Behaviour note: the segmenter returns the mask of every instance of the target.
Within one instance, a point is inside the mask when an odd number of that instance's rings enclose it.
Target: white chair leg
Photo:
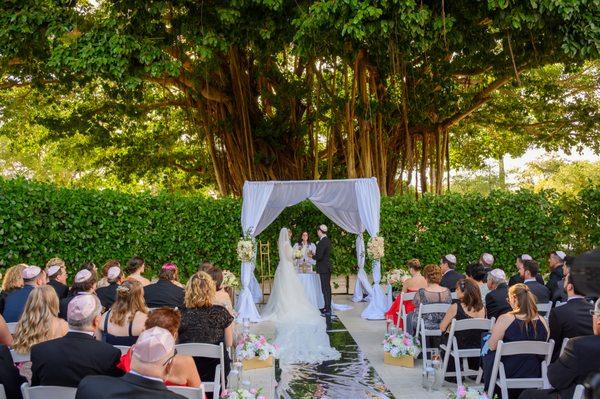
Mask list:
[[[454,352],[453,355],[455,366],[455,372],[457,385],[462,385],[462,377],[460,363],[460,359],[458,355],[458,352]]]
[[[483,370],[481,366],[480,367],[477,374],[476,380],[476,384],[481,384],[481,382],[483,375]]]
[[[499,368],[499,381],[496,383],[500,386],[501,392],[501,398],[504,399],[509,399],[507,384],[506,380],[506,376],[504,367],[502,363],[500,363]]]

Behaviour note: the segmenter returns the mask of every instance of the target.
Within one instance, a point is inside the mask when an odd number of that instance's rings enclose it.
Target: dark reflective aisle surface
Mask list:
[[[277,364],[276,377],[279,382],[278,391],[280,397],[297,399],[312,398],[343,399],[380,398],[393,399],[393,395],[389,392],[356,343],[339,319],[335,318],[329,326],[329,334],[331,343],[342,355],[341,360],[326,362],[319,365],[297,365],[285,366],[283,371]]]

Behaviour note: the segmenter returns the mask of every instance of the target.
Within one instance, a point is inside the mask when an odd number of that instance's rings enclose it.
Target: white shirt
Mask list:
[[[95,334],[94,332],[86,331],[77,330],[69,328],[68,331],[69,332],[85,334],[89,335],[95,338]]]
[[[131,370],[128,372],[134,375],[139,376],[141,376],[140,377],[156,381],[158,381],[164,384],[164,383],[163,379],[160,378],[143,375],[133,370]]]
[[[526,279],[525,278],[524,283],[531,282],[536,282],[538,281],[534,278],[529,278],[531,279]]]
[[[569,301],[573,299],[585,299],[585,297],[584,296],[576,295],[572,295],[574,296],[569,296],[567,299],[567,301]]]

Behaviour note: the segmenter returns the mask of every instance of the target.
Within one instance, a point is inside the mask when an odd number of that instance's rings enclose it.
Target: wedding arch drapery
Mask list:
[[[304,181],[289,181],[245,182],[243,189],[243,200],[241,220],[242,233],[250,235],[254,239],[272,223],[286,207],[292,206],[308,199],[339,227],[352,234],[357,234],[357,248],[365,248],[362,233],[366,230],[371,237],[379,234],[380,216],[380,192],[375,178],[361,179]],[[360,282],[366,287],[371,300],[368,306],[362,313],[362,318],[375,319],[383,319],[387,309],[385,296],[379,284],[381,277],[380,261],[373,261],[373,275],[374,283],[372,288],[366,280],[366,273],[361,268],[364,264],[364,249],[361,253],[357,250]],[[253,262],[243,262],[241,273],[242,287],[237,305],[238,319],[248,319],[254,322],[260,321],[260,316],[252,297],[250,286],[253,276]]]

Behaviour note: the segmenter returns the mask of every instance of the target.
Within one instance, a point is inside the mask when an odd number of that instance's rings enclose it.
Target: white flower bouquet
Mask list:
[[[227,287],[235,288],[239,287],[239,279],[237,278],[235,274],[228,270],[223,269],[225,270],[222,270],[223,274],[223,280],[222,287],[228,288]]]
[[[384,352],[388,352],[391,357],[396,358],[403,356],[410,356],[414,358],[418,357],[421,351],[420,347],[416,345],[414,338],[410,334],[406,333],[402,333],[400,334],[386,334],[385,338],[383,342],[383,346]]]
[[[265,337],[252,334],[247,334],[242,337],[236,347],[236,355],[239,360],[250,360],[258,357],[261,360],[267,360],[269,357],[278,358],[279,350],[279,346],[270,344]]]
[[[239,389],[234,389],[230,390],[226,389],[221,392],[221,398],[228,399],[268,399],[267,397],[261,394],[262,389],[257,390],[253,388],[253,389],[248,390],[241,388],[237,388]]]
[[[380,236],[374,236],[369,239],[367,246],[367,255],[372,259],[377,260],[381,259],[384,255],[384,238]]]
[[[394,269],[387,271],[383,277],[382,281],[391,285],[394,289],[399,290],[401,289],[403,284],[407,279],[411,277],[410,274],[403,270],[399,269]]]
[[[302,250],[298,249],[294,251],[294,258],[297,259],[301,259],[303,256],[303,254]]]
[[[486,393],[482,393],[475,389],[470,387],[466,388],[463,386],[458,386],[457,390],[456,392],[452,392],[448,395],[448,399],[489,399]]]
[[[254,242],[249,234],[239,240],[237,246],[237,251],[238,259],[243,262],[250,262],[254,259],[256,251]]]

